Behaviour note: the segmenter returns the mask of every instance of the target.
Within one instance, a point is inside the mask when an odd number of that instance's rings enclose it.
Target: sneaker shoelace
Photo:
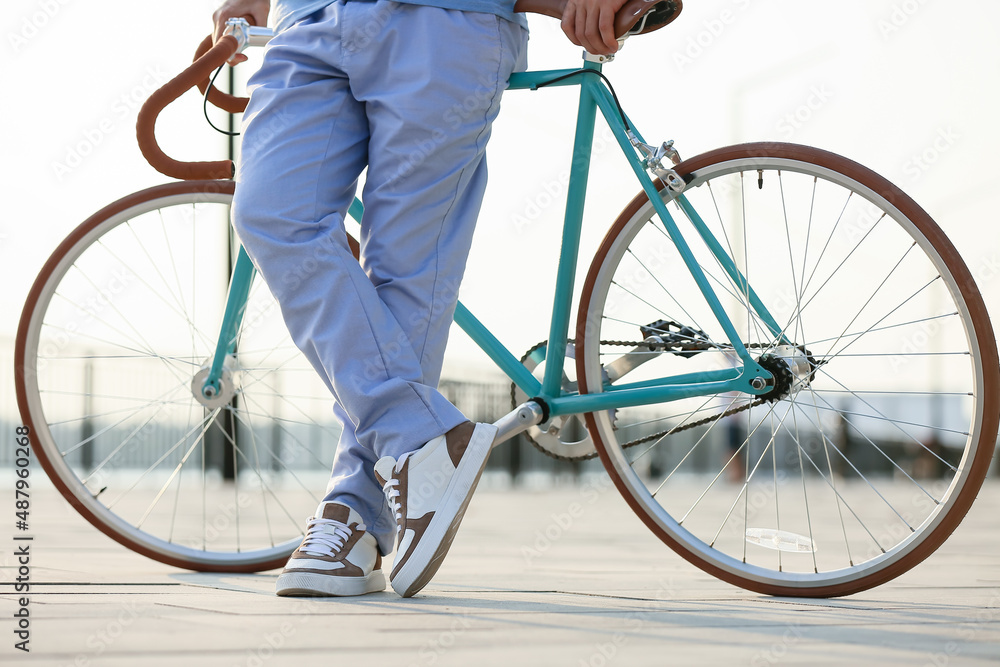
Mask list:
[[[310,519],[308,523],[306,536],[299,548],[302,552],[315,555],[326,556],[336,555],[343,547],[350,538],[353,532],[351,528],[340,522],[334,520],[314,517]],[[358,530],[365,530],[364,524],[358,524]]]
[[[398,488],[399,479],[394,476],[390,476],[383,486],[383,492],[390,508],[394,515],[396,526],[396,536],[398,538],[402,525],[402,507],[399,500],[400,492]],[[397,461],[394,467],[394,472],[399,472],[402,468],[403,463],[410,454],[406,454]]]

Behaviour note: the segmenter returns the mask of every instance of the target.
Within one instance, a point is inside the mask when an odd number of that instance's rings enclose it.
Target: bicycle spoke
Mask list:
[[[254,412],[248,409],[240,411],[247,415],[273,419],[275,425],[280,427],[283,434],[287,435],[293,443],[300,447],[318,467],[326,465],[318,458],[313,450],[302,442],[292,431],[285,427],[284,422],[297,423],[301,422],[292,422],[292,420],[274,419],[272,413],[264,408],[254,398],[253,402],[258,411]]]
[[[254,470],[258,472],[258,479],[264,510],[265,524],[267,529],[269,544],[273,547],[275,543],[273,532],[270,521],[270,517],[267,500],[266,486],[263,481],[262,477],[259,473],[260,469],[260,460],[255,431],[250,414],[247,410],[245,414],[251,441],[251,445],[254,461]]]
[[[176,278],[176,293],[159,271],[155,263],[145,250],[145,245],[140,243],[145,255],[163,283],[164,288],[169,290],[176,303],[172,303],[161,296],[159,292],[137,272],[133,271],[132,275],[148,288],[148,293],[159,301],[172,312],[176,314],[187,323],[191,332],[199,334],[202,339],[202,343],[209,347],[212,343],[206,335],[196,327],[189,314],[195,311],[187,309],[183,302],[183,290],[180,286],[179,278]],[[103,242],[98,242],[106,251],[123,266],[129,265],[123,260]],[[126,225],[130,230],[132,225]],[[166,248],[169,250],[169,243]]]
[[[701,329],[694,317],[690,315],[671,293],[662,283],[657,277],[656,272],[650,270],[630,249],[629,253],[633,258],[652,278],[660,288],[681,310],[692,324],[697,328]],[[677,319],[672,317],[664,315],[668,319]],[[624,289],[621,285],[617,285],[621,288]]]
[[[92,476],[101,471],[110,461],[121,450],[157,416],[159,412],[155,411],[139,426],[135,429],[118,444],[105,458],[102,462],[81,479],[81,483],[86,484]],[[76,446],[67,450],[66,454],[73,452],[85,443],[93,440],[93,437],[88,439]],[[126,419],[135,416],[139,412],[132,412]],[[115,425],[121,425],[126,420],[123,419]],[[152,406],[146,405],[147,408]]]
[[[841,334],[836,336],[808,341],[806,345],[810,347],[820,344],[836,340],[839,338],[858,337],[871,333],[882,332],[923,323],[931,322],[960,315],[956,312],[908,321],[881,327],[871,327],[862,331]]]
[[[802,306],[797,309],[797,316],[801,316],[802,312],[809,306],[830,283],[831,280],[838,274],[841,269],[860,247],[867,237],[875,231],[880,218],[866,233],[864,237],[859,241],[834,269],[826,279]],[[802,289],[807,290],[812,281],[812,273]],[[818,264],[814,268],[813,275],[818,268]]]
[[[796,410],[792,409],[793,431],[791,436],[796,444],[796,451],[802,489],[806,521],[808,530],[810,543],[815,544],[815,537],[812,524],[812,517],[809,505],[808,494],[804,464],[802,456],[802,447],[798,444],[801,436],[799,430]],[[814,574],[819,572],[815,548],[811,552]]]
[[[833,444],[825,434],[823,434],[824,452],[827,457],[827,463],[832,475],[833,468],[829,458],[829,452],[831,448],[844,460],[858,476],[872,491],[876,493],[889,509],[912,531],[913,527],[907,521],[871,482],[866,475],[865,475],[836,447]],[[807,420],[809,419],[808,413],[804,412],[803,413]]]
[[[743,522],[744,520],[743,532],[745,533],[748,527],[748,495],[747,491],[754,476],[774,444],[774,438],[773,434],[755,463],[751,471],[749,467],[749,457],[747,457],[747,473],[740,491],[727,512],[713,538],[708,543],[709,547],[713,547],[739,501],[742,497],[744,503]],[[754,433],[763,424],[764,420],[773,417],[773,406],[753,430]],[[744,541],[743,561],[746,561],[745,540]],[[783,421],[791,406],[787,406],[785,414],[781,417]],[[748,444],[752,433],[745,439]],[[685,516],[695,508],[693,506]]]
[[[656,495],[673,475],[695,451],[698,447],[707,437],[717,422],[713,422],[709,428],[687,452],[668,474],[656,489],[650,494],[655,497]],[[730,409],[740,397],[735,397],[729,405]],[[728,463],[723,466],[723,471],[735,457],[735,453]],[[662,438],[645,451],[650,450],[664,438]],[[634,465],[636,458],[630,462]],[[664,437],[669,436],[669,431]],[[644,455],[647,452],[643,452],[640,456]]]
[[[735,301],[739,302],[749,310],[749,314],[757,320],[759,326],[763,326],[763,323],[759,316],[754,309],[750,308],[739,292],[739,288],[726,271],[718,257],[713,254],[713,259],[722,272],[726,276],[726,280],[721,279],[703,263],[696,260],[698,266],[709,280],[713,282],[729,296]],[[669,239],[667,232],[659,226],[653,226],[657,231],[667,239]],[[689,315],[692,325],[701,330],[705,330],[702,326]],[[683,309],[683,307],[677,300],[672,298],[676,304]],[[678,318],[667,318],[676,320]],[[631,254],[631,248],[628,252]]]
[[[909,425],[930,430],[953,433],[968,437],[969,433],[965,431],[959,431],[931,425],[914,423],[902,420],[894,419],[890,419],[860,396],[852,392],[848,392],[864,404],[875,412],[877,416],[867,415],[862,415],[868,419],[876,419],[891,424],[908,439],[915,443],[957,473],[957,468],[948,463],[942,459],[904,429],[903,430],[902,425]],[[823,373],[828,377],[846,390],[846,388],[827,372]],[[825,403],[829,403],[821,398]]]
[[[260,482],[269,492],[274,499],[276,503],[282,510],[292,525],[298,527],[299,520],[292,516],[281,501],[279,497],[264,480],[258,468],[254,470]],[[306,484],[296,475],[292,469],[287,467],[284,462],[274,455],[273,452],[268,451],[269,456],[284,469],[300,486],[304,490],[310,493],[314,493],[311,487]],[[230,443],[236,453],[240,455],[249,466],[249,461],[240,447],[226,433],[226,438]],[[249,428],[249,424],[242,420],[237,413],[236,418]],[[317,504],[320,502],[320,498],[312,494]]]
[[[846,527],[840,507],[845,507],[884,554],[885,550],[871,531],[850,504],[836,488],[835,478],[833,474],[832,467],[828,466],[830,473],[828,478],[798,440],[793,436],[795,442],[799,452],[806,457],[815,471],[819,474],[820,478],[830,487],[837,499],[837,505],[844,542],[850,565],[854,566],[854,560],[850,552],[850,543],[847,536]],[[828,455],[828,451],[824,446],[824,450]],[[803,413],[807,420],[809,416]]]
[[[175,479],[182,468],[195,448],[201,444],[204,451],[204,444],[205,434],[214,422],[215,414],[217,413],[212,413],[209,419],[206,420],[199,437],[195,439],[191,446],[185,453],[181,460],[175,467],[166,481],[161,487],[136,524],[137,527],[141,528],[143,524],[171,483]],[[129,490],[133,490],[142,478],[139,478]],[[154,466],[159,464],[166,456],[165,454]],[[153,468],[151,467],[147,472]]]
[[[935,278],[921,287],[905,301],[895,307],[876,322],[874,326],[876,326],[902,307],[910,300],[922,292],[939,278]],[[835,358],[841,352],[845,350],[863,337],[866,332],[862,332],[846,344],[836,353],[829,352],[824,356],[827,358]],[[830,345],[830,351],[843,338],[843,334]]]
[[[214,417],[214,412],[211,415],[186,433],[149,466],[143,472],[134,482],[113,501],[107,504],[108,509],[113,508],[120,500],[137,487],[142,480],[165,460],[175,451],[184,444],[189,436],[193,435],[196,431],[200,431],[200,435],[196,437],[190,448],[186,451],[182,458],[181,465],[187,460],[187,458],[197,445],[203,440],[204,434]]]
[[[725,468],[725,466],[714,477],[709,485],[698,497],[678,521],[681,526],[687,518],[697,507],[721,476]],[[748,429],[748,433],[740,450],[749,443],[754,434],[763,422],[763,417],[752,430]],[[747,457],[746,472],[744,479],[744,484],[748,483],[750,477],[749,462],[749,457]],[[767,415],[774,409],[773,405],[767,408]],[[740,452],[738,450],[734,457]]]

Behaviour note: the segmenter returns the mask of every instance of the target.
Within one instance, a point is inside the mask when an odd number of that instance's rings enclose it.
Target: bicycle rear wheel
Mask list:
[[[752,355],[775,374],[777,384],[766,400],[743,394],[705,396],[617,411],[615,424],[603,413],[587,414],[587,423],[603,463],[632,509],[657,536],[694,565],[737,586],[772,595],[837,596],[868,589],[907,571],[934,551],[963,519],[986,474],[996,442],[1000,404],[997,346],[983,301],[957,251],[927,214],[896,187],[864,167],[831,153],[801,146],[768,143],[733,146],[695,157],[675,167],[688,183],[682,202],[666,189],[660,193]],[[578,371],[582,391],[591,393],[627,383],[735,366],[739,363],[647,197],[640,192],[615,222],[595,257],[584,286],[578,318]],[[728,267],[689,231],[697,213],[735,265]],[[649,335],[673,345],[622,347],[609,344],[615,340],[638,341]],[[774,318],[771,322],[750,304],[755,295]]]
[[[31,429],[40,463],[62,494],[88,521],[125,546],[163,562],[190,569],[212,571],[257,571],[281,566],[302,538],[302,528],[321,498],[340,431],[331,414],[329,393],[308,363],[290,341],[278,308],[262,280],[255,278],[223,383],[229,394],[214,408],[196,400],[191,383],[214,355],[237,246],[229,230],[232,182],[176,182],[138,192],[106,207],[79,226],[53,253],[32,287],[19,324],[15,354],[17,393],[22,419]]]

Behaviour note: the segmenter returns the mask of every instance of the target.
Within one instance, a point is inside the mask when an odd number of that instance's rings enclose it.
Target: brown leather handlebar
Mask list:
[[[217,107],[231,113],[242,113],[246,108],[248,101],[248,97],[241,97],[222,92],[213,85],[208,94],[208,101]],[[196,61],[209,51],[213,44],[213,35],[208,35],[200,44],[195,52],[194,61]],[[207,77],[195,83],[203,96],[211,80]]]
[[[155,137],[155,125],[157,117],[162,110],[199,81],[207,78],[211,72],[231,58],[238,48],[237,39],[231,36],[225,36],[201,57],[177,76],[152,94],[143,105],[138,115],[136,130],[140,150],[150,165],[167,176],[184,180],[229,179],[234,176],[234,166],[230,160],[199,162],[182,162],[169,157],[160,148]]]
[[[167,176],[184,180],[232,179],[234,175],[234,165],[230,160],[183,162],[169,157],[160,148],[155,137],[155,123],[160,112],[194,85],[204,94],[208,86],[211,73],[230,59],[237,52],[238,44],[235,37],[227,35],[213,45],[211,34],[198,47],[193,64],[151,95],[143,105],[138,115],[136,131],[140,150],[150,165]],[[644,34],[663,27],[674,20],[682,9],[682,0],[629,0],[615,15],[615,33],[618,38],[631,31],[635,34]],[[513,11],[536,13],[560,19],[567,0],[517,0]],[[213,86],[208,94],[209,101],[226,111],[235,113],[244,112],[248,99],[223,93]]]

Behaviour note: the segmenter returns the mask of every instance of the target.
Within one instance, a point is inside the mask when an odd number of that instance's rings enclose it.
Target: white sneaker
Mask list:
[[[314,517],[309,519],[306,535],[302,543],[291,556],[276,584],[276,593],[280,596],[352,596],[385,590],[385,578],[381,570],[381,559],[375,538],[368,532],[358,513],[344,505],[332,501],[319,504]]]
[[[391,457],[383,457],[375,464],[375,472],[397,521],[397,550],[390,581],[395,591],[404,597],[409,597],[424,587],[436,572],[449,549],[483,470],[497,432],[494,425],[466,423],[457,427],[446,436],[439,436],[419,449],[403,456],[397,461]]]

